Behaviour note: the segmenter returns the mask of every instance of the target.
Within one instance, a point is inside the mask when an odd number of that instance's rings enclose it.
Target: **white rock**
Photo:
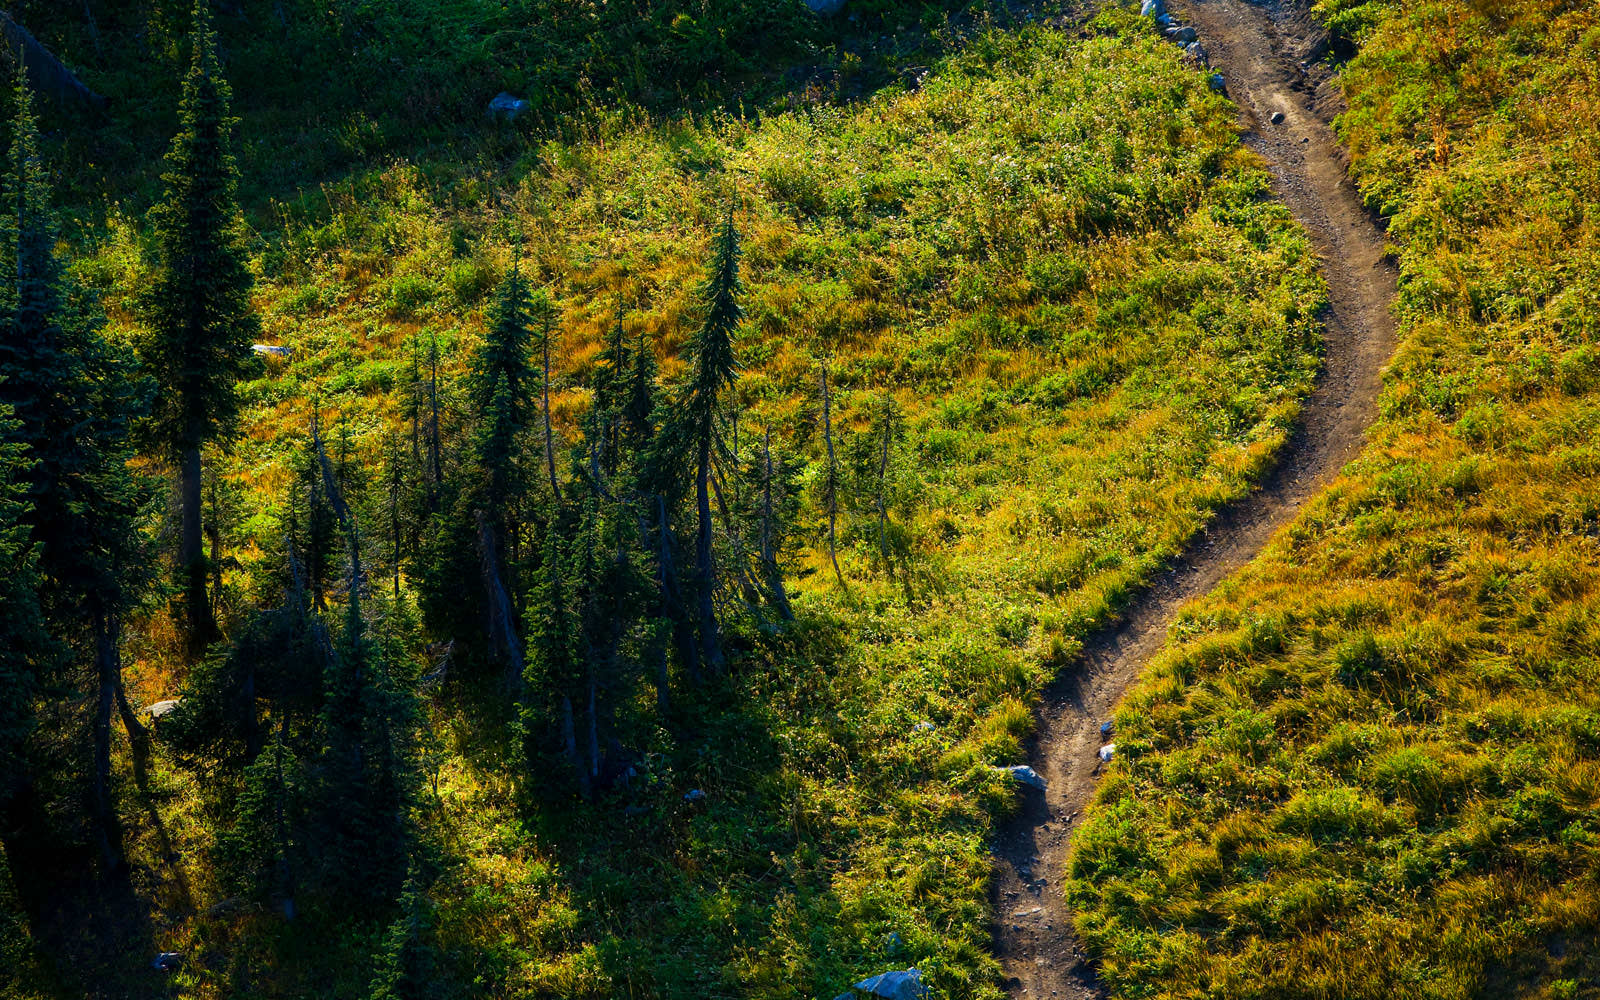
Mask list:
[[[1020,783],[1033,788],[1043,791],[1046,786],[1044,779],[1029,765],[1014,765],[997,769],[1008,773]]]
[[[1109,743],[1102,746],[1098,752],[1098,757],[1101,762],[1108,763],[1112,761],[1115,751],[1115,743]]]
[[[907,970],[886,972],[854,984],[854,989],[888,1000],[919,1000],[927,994],[928,988],[921,981],[921,973],[917,968]]]

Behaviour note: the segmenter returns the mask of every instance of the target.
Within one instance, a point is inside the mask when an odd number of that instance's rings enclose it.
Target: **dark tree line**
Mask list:
[[[72,775],[104,869],[115,872],[122,864],[121,840],[112,810],[110,783],[113,718],[118,716],[139,749],[146,735],[124,692],[120,656],[120,625],[139,590],[146,561],[139,542],[140,488],[128,468],[130,423],[146,408],[151,394],[132,357],[103,337],[103,317],[93,298],[71,278],[57,250],[58,231],[29,88],[19,83],[0,223],[0,265],[8,279],[0,287],[0,407],[10,416],[2,433],[10,507],[4,518],[10,589],[4,616],[15,635],[6,645],[5,752],[16,764],[6,770],[0,795],[1,833],[14,866],[29,874],[27,860],[51,849],[42,779]],[[71,732],[88,731],[89,740],[60,739],[62,724]],[[85,743],[91,750],[86,760],[74,752]],[[87,704],[87,712],[67,707],[67,703]],[[47,713],[50,727],[35,725]]]

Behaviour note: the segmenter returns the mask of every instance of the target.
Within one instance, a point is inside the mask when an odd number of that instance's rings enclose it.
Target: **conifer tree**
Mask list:
[[[516,264],[501,284],[489,309],[488,328],[482,343],[474,355],[467,379],[469,401],[476,424],[472,458],[484,492],[479,501],[488,508],[497,527],[503,526],[508,507],[521,499],[525,487],[522,449],[529,418],[527,406],[536,378],[530,356],[535,318],[532,292]]]
[[[738,299],[742,291],[739,275],[740,244],[731,209],[713,241],[710,271],[700,290],[701,324],[688,345],[688,373],[679,393],[676,416],[679,423],[675,435],[685,448],[692,468],[696,517],[695,563],[696,615],[700,638],[700,655],[706,668],[714,674],[721,670],[724,660],[719,627],[714,606],[715,575],[711,502],[713,465],[719,450],[719,421],[723,392],[734,384],[738,371],[733,340],[744,313]]]
[[[38,562],[39,595],[48,631],[71,670],[90,662],[98,695],[91,725],[94,750],[88,795],[104,863],[109,870],[122,863],[109,795],[111,713],[117,709],[137,751],[143,751],[145,731],[130,707],[123,687],[119,643],[121,619],[141,562],[134,522],[140,498],[128,463],[128,425],[145,403],[131,359],[110,345],[102,334],[103,318],[95,301],[69,278],[56,250],[57,230],[28,90],[19,84],[0,245],[7,282],[0,303],[0,404],[10,405],[18,417],[9,439],[28,445],[27,523]]]
[[[24,443],[11,439],[18,426],[6,404],[0,404],[0,606],[6,609],[0,617],[0,819],[8,830],[18,827],[13,810],[30,782],[30,770],[26,762],[28,740],[33,728],[33,706],[37,685],[37,667],[48,646],[39,605],[33,548],[30,543],[25,500],[31,463],[26,459]]]
[[[434,909],[417,864],[413,863],[399,898],[399,915],[386,934],[368,994],[368,1000],[430,1000],[441,995],[438,984]]]
[[[162,447],[179,472],[180,531],[178,561],[185,583],[186,623],[191,654],[199,655],[218,635],[208,599],[201,510],[202,452],[207,444],[225,438],[234,430],[239,406],[235,384],[255,366],[250,347],[259,326],[250,304],[252,280],[246,267],[242,223],[236,203],[237,170],[230,149],[230,90],[222,73],[208,0],[195,0],[190,41],[192,56],[179,107],[181,127],[166,157],[165,195],[149,216],[158,251],[157,272],[142,301],[149,332],[146,357],[161,385],[154,428]]]
[[[654,420],[656,385],[658,368],[654,351],[642,334],[633,355],[620,404],[622,446],[634,452],[643,451],[651,444],[655,428]]]
[[[542,562],[528,610],[527,657],[522,718],[531,753],[536,736],[552,713],[559,728],[562,751],[571,767],[581,795],[589,797],[591,771],[579,747],[574,702],[581,687],[584,669],[580,620],[576,610],[575,581],[572,572],[570,547],[554,524],[545,533]]]
[[[404,874],[411,837],[410,810],[419,778],[415,753],[415,704],[407,688],[396,680],[399,657],[394,635],[387,631],[374,638],[362,613],[366,594],[359,526],[335,479],[334,466],[317,440],[318,456],[331,502],[348,546],[345,622],[337,647],[327,659],[320,724],[323,745],[319,763],[315,834],[322,852],[329,890],[349,898],[375,903],[392,899]]]

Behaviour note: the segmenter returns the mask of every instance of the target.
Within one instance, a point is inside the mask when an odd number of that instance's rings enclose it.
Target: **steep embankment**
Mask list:
[[[1080,667],[1067,671],[1045,695],[1032,761],[1047,783],[1046,794],[1030,798],[1023,812],[997,841],[997,945],[1013,996],[1097,996],[1095,981],[1073,936],[1061,882],[1076,821],[1096,788],[1101,727],[1146,662],[1159,650],[1182,603],[1208,591],[1248,560],[1357,454],[1376,408],[1381,372],[1394,340],[1389,307],[1395,292],[1395,275],[1383,258],[1383,236],[1346,178],[1340,151],[1304,70],[1304,22],[1281,8],[1252,6],[1235,0],[1213,0],[1188,6],[1178,13],[1195,25],[1215,67],[1222,71],[1238,107],[1247,145],[1270,163],[1277,192],[1311,236],[1329,291],[1324,373],[1302,412],[1302,422],[1282,463],[1259,491],[1223,511],[1192,543],[1186,556],[1135,603],[1119,623],[1088,642]]]

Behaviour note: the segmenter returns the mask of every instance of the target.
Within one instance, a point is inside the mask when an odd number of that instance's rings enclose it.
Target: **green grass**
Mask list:
[[[858,433],[885,391],[901,405],[909,431],[893,457],[911,546],[908,568],[893,581],[871,563],[868,532],[847,519],[842,559],[851,590],[840,594],[821,548],[821,515],[808,492],[803,546],[791,559],[800,624],[789,635],[753,646],[732,681],[698,695],[673,730],[624,710],[625,739],[652,754],[647,789],[584,807],[561,800],[487,748],[462,698],[434,705],[441,793],[423,812],[448,861],[436,893],[455,980],[479,996],[818,996],[889,966],[920,965],[943,996],[997,997],[989,940],[987,837],[1014,791],[990,765],[1017,762],[1038,689],[1218,505],[1247,491],[1283,442],[1316,367],[1322,288],[1302,233],[1271,198],[1267,173],[1236,141],[1232,108],[1146,28],[1114,17],[1086,42],[1047,30],[982,34],[913,92],[746,118],[723,113],[646,126],[616,118],[579,141],[516,139],[502,167],[436,157],[393,163],[283,202],[256,255],[265,335],[296,353],[249,387],[245,432],[225,461],[238,494],[225,603],[236,610],[267,594],[265,557],[287,481],[286,462],[315,396],[371,456],[398,417],[394,393],[418,331],[438,332],[453,374],[481,333],[485,293],[509,265],[513,246],[564,307],[556,416],[568,434],[587,402],[582,386],[599,337],[617,317],[670,356],[687,333],[689,301],[713,223],[732,200],[745,239],[750,321],[742,338],[744,427],[771,423],[781,446],[818,468],[814,357],[831,354],[840,435]],[[195,917],[161,909],[165,939],[193,955],[184,986],[193,996],[355,995],[375,929],[307,921],[287,930],[266,913]],[[173,777],[161,802],[202,913],[211,902],[210,829],[227,818],[227,790]],[[110,231],[81,270],[104,294],[119,329],[134,334],[121,304],[143,281],[138,220],[113,212]],[[135,684],[151,698],[176,685],[159,621],[137,643]],[[133,849],[148,863],[163,849],[153,829],[141,825]],[[681,801],[691,787],[708,793],[699,810]]]
[[[1388,216],[1401,267],[1399,344],[1366,452],[1256,562],[1180,617],[1169,643],[1117,714],[1119,755],[1074,846],[1071,891],[1081,933],[1117,997],[1425,998],[1600,997],[1600,638],[1594,526],[1600,506],[1594,433],[1600,418],[1595,376],[1600,138],[1600,24],[1591,8],[1540,2],[1510,6],[1426,2],[1399,6],[1323,4],[1330,18],[1360,14],[1361,51],[1341,76],[1349,108],[1339,122],[1362,193]]]

